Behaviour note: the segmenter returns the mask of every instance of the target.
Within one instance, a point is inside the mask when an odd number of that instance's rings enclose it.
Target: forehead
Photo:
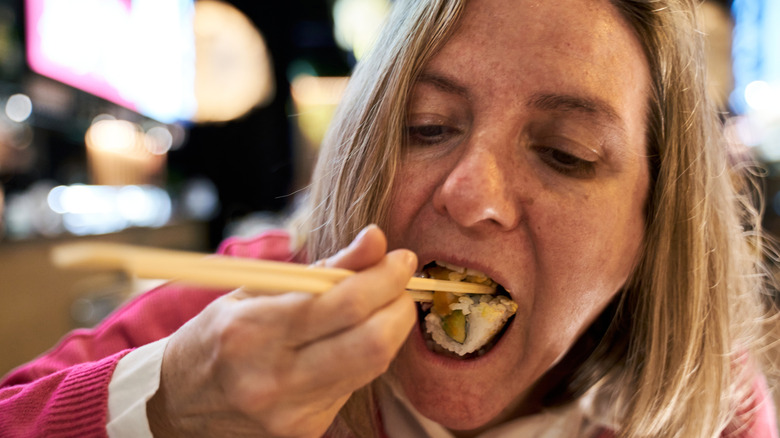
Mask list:
[[[641,49],[626,20],[609,0],[472,0],[467,2],[463,16],[455,35],[485,48],[513,46],[521,50],[536,50],[532,55],[541,56],[549,54],[576,55],[585,60],[595,56],[598,60],[626,51],[641,53]]]
[[[559,94],[591,98],[608,103],[619,114],[630,119],[643,114],[649,87],[648,67],[640,44],[627,22],[608,0],[472,0],[467,5],[462,18],[452,37],[426,67],[425,71],[433,75],[454,76],[474,98],[478,92],[491,102],[509,104],[532,100],[532,95]]]

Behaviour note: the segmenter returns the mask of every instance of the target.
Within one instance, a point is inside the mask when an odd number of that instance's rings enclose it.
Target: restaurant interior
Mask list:
[[[295,0],[271,2],[251,0],[0,0],[0,352],[0,375],[40,354],[70,330],[94,325],[130,296],[162,282],[112,270],[62,270],[51,263],[52,248],[79,241],[113,242],[204,253],[212,252],[229,236],[250,236],[285,223],[306,187],[319,144],[354,65],[368,49],[393,0]],[[772,0],[706,0],[701,5],[708,42],[708,68],[712,94],[721,109],[724,129],[735,154],[756,157],[763,187],[764,224],[771,234],[780,236],[780,2]]]

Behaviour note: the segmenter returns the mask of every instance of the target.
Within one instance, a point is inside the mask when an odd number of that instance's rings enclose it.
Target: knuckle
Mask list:
[[[350,325],[355,324],[365,319],[370,312],[370,305],[365,293],[356,293],[351,296],[349,300],[346,301],[339,313],[340,313],[339,318]]]
[[[274,319],[277,315],[284,321],[290,319],[271,309],[264,312],[254,308],[248,308],[238,307],[232,311],[220,316],[217,329],[219,343],[230,351],[243,351],[250,345],[264,344],[279,338],[281,327],[279,321]]]
[[[383,371],[388,367],[394,356],[395,350],[393,347],[393,337],[389,330],[382,327],[372,327],[372,329],[365,338],[364,349],[365,347],[365,356],[372,367],[377,368]]]
[[[238,410],[246,412],[261,412],[272,408],[281,402],[286,393],[279,379],[268,375],[259,375],[254,374],[246,374],[241,377],[230,379],[231,384],[223,388],[228,403]]]
[[[239,343],[235,340],[241,337],[236,334],[238,330],[235,326],[227,325],[220,328],[217,333],[217,341],[214,347],[215,349],[214,359],[218,361],[223,360],[229,361],[230,359],[238,354]]]
[[[218,330],[218,343],[220,355],[226,355],[231,357],[239,353],[244,348],[247,332],[247,328],[245,323],[239,319],[229,318],[222,321]]]
[[[288,438],[320,437],[327,427],[321,424],[316,420],[317,416],[305,408],[300,407],[298,408],[287,408],[275,410],[264,422],[263,428],[267,436],[282,438]]]
[[[273,416],[265,426],[266,435],[277,438],[293,438],[315,436],[315,435],[306,432],[305,429],[300,422],[290,421],[285,417]]]

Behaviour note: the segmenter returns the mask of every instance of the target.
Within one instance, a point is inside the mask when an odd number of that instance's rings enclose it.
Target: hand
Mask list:
[[[163,358],[160,389],[147,405],[150,426],[155,436],[208,436],[319,437],[324,433],[352,392],[368,383],[387,370],[416,320],[416,307],[404,288],[417,266],[416,256],[406,249],[387,252],[386,235],[378,228],[370,225],[345,250],[317,264],[356,270],[356,274],[346,279],[324,294],[289,293],[275,296],[254,296],[240,289],[217,299],[171,336]]]

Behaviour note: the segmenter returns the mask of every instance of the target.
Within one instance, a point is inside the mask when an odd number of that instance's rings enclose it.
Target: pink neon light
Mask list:
[[[31,69],[37,73],[51,78],[136,111],[136,104],[122,97],[119,90],[109,83],[105,78],[94,72],[83,74],[74,71],[72,66],[60,64],[47,57],[42,48],[42,42],[39,30],[44,7],[47,0],[26,0],[26,50],[28,63]],[[132,0],[115,0],[129,12],[132,7]],[[95,35],[96,40],[101,35]]]

